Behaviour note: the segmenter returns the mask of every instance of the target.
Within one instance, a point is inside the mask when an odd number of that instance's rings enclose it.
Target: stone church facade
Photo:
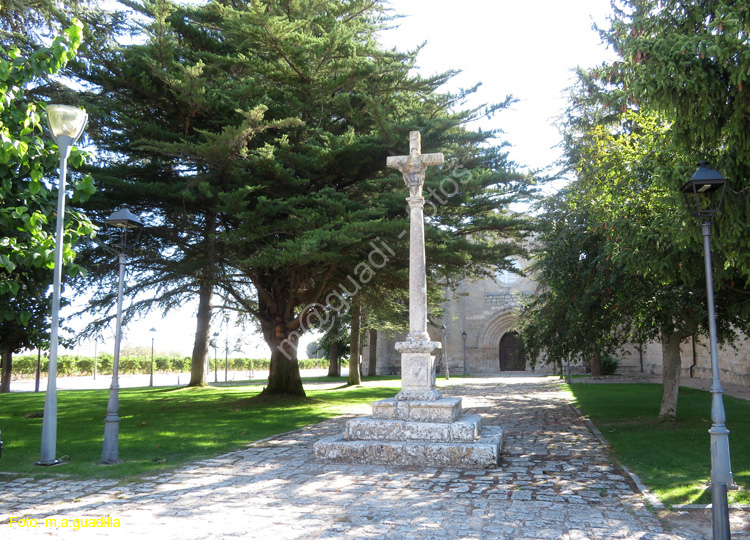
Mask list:
[[[539,362],[535,369],[519,354],[515,328],[518,317],[517,309],[519,296],[536,294],[537,282],[505,271],[491,278],[463,282],[456,292],[446,291],[442,320],[431,320],[428,329],[432,340],[443,342],[443,349],[436,357],[438,375],[444,376],[446,361],[451,374],[499,375],[505,372],[552,373],[554,367]],[[619,361],[618,374],[662,375],[662,355],[661,344],[652,342],[641,345],[628,345],[615,355]],[[719,358],[722,382],[750,386],[750,341],[746,338],[731,346],[720,347]],[[682,343],[682,377],[711,378],[710,356],[707,339],[701,338],[696,339],[688,338]],[[400,355],[395,349],[395,343],[404,339],[404,335],[388,336],[379,332],[376,347],[376,375],[400,374]],[[362,363],[362,373],[368,376],[368,360]],[[362,359],[369,359],[369,345],[364,348]],[[580,365],[575,368],[582,371],[585,367]]]
[[[515,329],[519,295],[530,295],[535,293],[537,285],[534,281],[510,272],[502,272],[491,278],[476,280],[464,280],[457,291],[446,291],[442,320],[431,320],[428,329],[432,340],[442,342],[443,348],[436,358],[438,374],[443,375],[447,364],[450,372],[455,374],[490,375],[509,371],[532,372],[532,368],[519,353]],[[400,355],[395,349],[395,343],[404,339],[404,335],[388,336],[379,332],[376,347],[376,374],[400,374]],[[535,373],[551,373],[553,368],[538,364]],[[369,358],[369,345],[363,350],[363,358]],[[362,364],[363,374],[368,375],[367,361]]]

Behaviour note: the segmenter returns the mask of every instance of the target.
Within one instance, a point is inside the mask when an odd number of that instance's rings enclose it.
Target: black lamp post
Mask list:
[[[466,354],[466,343],[467,335],[466,331],[462,331],[461,335],[463,340],[463,373],[464,375],[468,375],[467,361]]]
[[[119,358],[122,330],[122,299],[123,295],[125,266],[127,261],[128,231],[137,231],[136,241],[140,235],[143,225],[139,218],[132,213],[126,205],[122,205],[119,209],[112,213],[105,221],[108,228],[112,227],[119,230],[119,243],[114,246],[118,251],[119,274],[117,304],[115,347],[113,362],[113,373],[107,410],[107,414],[105,418],[105,429],[101,464],[113,464],[119,461],[118,441],[119,435]]]
[[[723,403],[723,391],[720,379],[716,325],[711,248],[711,235],[712,221],[720,209],[727,181],[719,172],[708,167],[708,161],[700,161],[698,170],[682,188],[688,207],[698,220],[702,230],[706,280],[712,375],[712,402],[711,415],[713,424],[709,431],[711,439],[711,478],[713,539],[730,539],[727,487],[733,483],[731,468],[728,436],[729,432],[725,425],[726,418]]]

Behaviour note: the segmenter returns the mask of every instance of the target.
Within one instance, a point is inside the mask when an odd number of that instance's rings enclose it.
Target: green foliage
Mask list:
[[[712,242],[716,265],[715,282],[719,288],[735,289],[745,295],[750,287],[750,231],[747,217],[750,205],[750,102],[747,98],[750,73],[750,14],[744,3],[716,0],[688,3],[673,0],[621,1],[609,28],[600,32],[621,56],[618,61],[596,70],[595,75],[613,86],[610,97],[624,108],[629,106],[659,117],[667,132],[660,150],[673,174],[657,173],[652,180],[654,184],[674,192],[688,179],[700,159],[707,159],[730,180],[724,206],[717,217]],[[700,236],[697,228],[686,226],[681,230],[667,229],[694,252],[700,251]],[[746,302],[740,302],[733,308],[747,310]]]
[[[711,425],[711,393],[685,388],[680,390],[679,411],[676,421],[668,424],[654,420],[660,406],[661,390],[660,385],[632,384],[573,384],[568,387],[574,396],[576,406],[596,424],[611,445],[617,459],[636,473],[656,496],[666,504],[709,504],[711,500],[710,489],[710,437],[707,432]],[[749,504],[750,496],[746,488],[750,485],[750,401],[724,396],[728,428],[731,432],[730,449],[735,482],[744,489],[729,491],[730,503]]]
[[[602,375],[607,376],[615,375],[619,366],[619,361],[616,357],[607,355],[609,356],[605,356],[601,359],[602,367]]]
[[[399,234],[408,228],[404,199],[408,193],[399,174],[384,169],[387,156],[406,154],[409,130],[421,130],[425,152],[444,151],[448,162],[442,170],[429,170],[425,188],[432,194],[426,233],[431,290],[436,290],[458,276],[486,273],[489,265],[510,266],[510,257],[524,252],[515,241],[525,235],[529,220],[508,211],[508,206],[528,196],[532,179],[517,172],[501,146],[491,146],[495,132],[470,132],[465,126],[473,120],[503,110],[512,100],[470,110],[454,110],[472,90],[450,95],[439,90],[453,72],[425,78],[412,75],[417,53],[385,50],[378,44],[377,31],[393,22],[384,2],[364,0],[282,3],[274,0],[227,2],[190,6],[159,0],[129,3],[144,19],[137,23],[145,39],[114,47],[111,24],[93,25],[91,47],[76,73],[93,87],[87,107],[111,120],[111,126],[93,133],[97,147],[117,158],[92,171],[105,188],[88,206],[94,214],[123,201],[149,212],[158,223],[134,257],[147,275],[132,281],[127,296],[148,290],[127,314],[149,310],[154,302],[167,309],[198,293],[206,314],[214,293],[233,308],[246,313],[259,325],[271,350],[274,367],[268,392],[301,393],[294,346],[299,335],[312,328],[325,328],[354,294],[367,292],[376,300],[400,296],[407,283],[407,244]],[[89,279],[102,286],[93,309],[113,306],[109,293],[114,267],[102,265]],[[205,314],[196,341],[193,371],[203,363],[210,319]],[[368,266],[373,242],[384,249],[392,263],[376,269]],[[97,248],[86,253],[94,263],[104,257]],[[373,300],[371,311],[391,303]]]
[[[525,335],[530,351],[557,359],[606,355],[626,341],[641,343],[650,339],[670,344],[664,365],[676,365],[679,341],[690,335],[709,331],[701,233],[681,198],[680,188],[695,170],[698,160],[706,157],[731,177],[724,208],[714,223],[713,254],[719,340],[730,341],[750,328],[750,273],[748,216],[748,129],[748,103],[742,96],[747,33],[724,36],[728,16],[743,29],[747,17],[742,6],[729,7],[719,0],[696,3],[621,0],[608,29],[601,33],[620,55],[619,60],[588,72],[580,71],[563,123],[567,167],[578,177],[576,182],[548,203],[536,262],[543,293],[529,304]],[[675,393],[665,396],[662,414],[670,416],[677,401]]]
[[[75,355],[59,355],[58,360],[58,372],[60,376],[93,375],[94,358]],[[174,356],[154,356],[154,372],[169,373],[182,373],[190,369],[190,358]],[[127,374],[149,374],[151,367],[151,356],[129,356],[123,355],[120,359],[120,372]],[[253,370],[266,371],[270,368],[270,358],[228,358],[228,369],[235,371],[249,371]],[[37,355],[24,355],[14,358],[14,373],[20,376],[32,376],[36,374]],[[100,354],[97,358],[97,374],[111,374],[113,358],[111,354]],[[300,369],[328,369],[328,359],[298,359]],[[41,372],[46,374],[48,363],[48,358],[42,354],[41,363]],[[225,358],[218,358],[218,364],[219,370],[224,370]],[[210,358],[210,363],[212,371],[214,368],[214,359]]]
[[[82,24],[74,19],[71,27],[49,45],[24,55],[19,48],[0,49],[0,179],[0,350],[9,364],[12,354],[23,348],[32,348],[43,343],[49,330],[48,288],[52,280],[55,247],[56,193],[49,187],[59,160],[56,145],[43,134],[42,119],[43,103],[27,94],[44,78],[59,72],[74,56],[82,38]],[[79,211],[66,212],[62,250],[65,270],[70,275],[80,274],[81,268],[73,263],[75,256],[73,248],[81,237],[92,234],[93,228],[88,219]],[[74,201],[83,202],[93,190],[90,177],[82,177],[71,182]],[[83,156],[75,149],[69,159],[73,167],[80,166]],[[3,370],[3,382],[7,383],[11,365],[6,365]]]

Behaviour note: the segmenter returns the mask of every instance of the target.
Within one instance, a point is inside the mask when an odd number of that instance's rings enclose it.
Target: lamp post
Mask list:
[[[119,358],[122,330],[122,302],[124,283],[124,274],[127,257],[127,235],[129,230],[137,230],[139,235],[143,226],[139,218],[132,213],[125,204],[118,209],[105,220],[107,226],[119,229],[120,242],[117,246],[118,250],[119,275],[117,303],[115,346],[112,371],[113,373],[107,410],[101,463],[106,464],[113,464],[119,461],[118,441],[119,435]]]
[[[215,382],[216,384],[218,381],[218,369],[217,344],[219,335],[218,331],[213,334],[213,344],[215,356],[214,360]]]
[[[711,417],[713,422],[710,430],[712,509],[713,539],[730,539],[727,487],[733,483],[731,468],[728,436],[729,432],[725,425],[726,418],[723,403],[723,393],[718,362],[718,353],[711,248],[711,232],[713,219],[720,209],[727,181],[719,172],[708,167],[708,161],[700,161],[698,170],[682,188],[688,207],[698,220],[702,230],[705,269],[712,377],[711,393],[712,397]]]
[[[228,382],[228,328],[229,330],[228,324],[229,320],[226,316],[224,320],[225,324],[225,382]]]
[[[448,380],[450,379],[449,365],[447,349],[447,328],[445,325],[441,325],[442,335],[443,340],[442,347],[443,355],[445,366],[445,379]]]
[[[461,332],[461,334],[463,341],[463,373],[464,375],[468,375],[467,363],[466,352],[466,344],[467,334],[465,330]]]
[[[149,386],[153,388],[154,376],[154,342],[156,330],[157,328],[153,327],[149,330],[152,335],[151,359],[150,374],[150,382]]]
[[[59,317],[64,238],[63,233],[65,206],[65,189],[67,166],[67,160],[73,146],[83,132],[88,116],[84,110],[75,107],[63,105],[47,105],[47,115],[48,125],[59,151],[59,175],[54,263],[49,365],[48,370],[48,384],[45,399],[41,439],[41,457],[37,465],[49,466],[61,463],[56,458],[57,413],[56,373],[59,336]]]

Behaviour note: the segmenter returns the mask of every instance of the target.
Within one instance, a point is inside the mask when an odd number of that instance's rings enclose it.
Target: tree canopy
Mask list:
[[[409,246],[401,233],[408,230],[403,179],[385,170],[386,156],[406,153],[409,130],[421,130],[425,149],[445,152],[448,165],[428,175],[427,247],[432,286],[445,285],[458,274],[481,274],[491,266],[510,267],[510,257],[524,251],[516,241],[528,232],[530,220],[507,210],[510,204],[530,195],[530,178],[516,172],[501,146],[488,145],[497,133],[471,131],[465,126],[475,119],[501,111],[511,100],[471,110],[461,106],[472,89],[453,94],[439,91],[452,72],[425,78],[412,73],[418,51],[386,50],[377,43],[377,32],[393,20],[382,3],[369,0],[284,3],[275,1],[213,2],[198,6],[183,6],[164,0],[125,3],[139,15],[133,18],[143,39],[118,45],[112,21],[91,19],[92,35],[75,74],[89,86],[83,97],[96,124],[89,132],[103,159],[90,170],[101,190],[85,207],[98,216],[125,201],[153,223],[134,259],[141,276],[130,284],[128,295],[147,291],[131,308],[131,313],[176,306],[189,298],[199,298],[192,384],[202,384],[212,310],[220,309],[247,312],[257,321],[272,354],[268,392],[303,394],[296,358],[297,339],[306,329],[322,326],[351,305],[352,296],[365,289],[384,293],[405,287]],[[106,283],[113,273],[94,244],[85,254],[93,269],[86,284]],[[95,299],[94,307],[112,305],[107,292]]]
[[[749,328],[750,268],[747,264],[747,129],[743,125],[748,102],[743,98],[744,54],[747,51],[747,19],[742,5],[728,6],[722,2],[614,1],[615,15],[601,36],[615,48],[621,58],[593,70],[581,70],[563,124],[567,165],[577,174],[576,184],[559,196],[561,201],[549,212],[550,230],[562,230],[560,238],[542,235],[540,246],[559,247],[564,257],[556,258],[555,251],[539,253],[542,284],[548,288],[532,306],[535,318],[528,327],[553,351],[556,336],[551,325],[560,322],[561,312],[570,320],[572,315],[556,303],[572,299],[572,314],[581,316],[579,324],[554,327],[564,344],[573,344],[562,352],[586,354],[606,336],[608,345],[659,338],[663,351],[664,398],[659,416],[674,419],[680,371],[679,341],[693,334],[707,333],[705,276],[700,231],[682,199],[680,188],[694,172],[699,159],[709,158],[714,166],[731,176],[725,207],[715,220],[714,264],[720,338],[730,340]],[[580,306],[572,292],[580,289],[574,267],[582,267],[586,302]],[[619,317],[602,317],[610,298],[616,298]],[[567,223],[586,222],[580,230],[565,228]],[[594,242],[596,256],[591,266],[587,257]],[[601,306],[588,313],[588,305]]]

